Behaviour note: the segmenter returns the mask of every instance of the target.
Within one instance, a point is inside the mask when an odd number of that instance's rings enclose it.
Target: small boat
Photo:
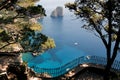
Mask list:
[[[78,45],[77,41],[76,43],[75,41],[74,45]]]

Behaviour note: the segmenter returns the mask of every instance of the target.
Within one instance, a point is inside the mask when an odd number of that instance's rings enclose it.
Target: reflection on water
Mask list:
[[[63,24],[63,19],[64,17],[56,17],[54,18],[54,17],[51,17],[51,22],[52,22],[52,24],[54,24],[54,25],[58,25],[58,27],[62,27]],[[56,27],[57,27],[57,26]]]

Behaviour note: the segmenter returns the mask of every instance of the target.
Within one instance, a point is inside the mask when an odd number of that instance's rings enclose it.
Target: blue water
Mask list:
[[[65,45],[72,46],[72,47],[76,46],[73,44],[78,43],[77,48],[83,51],[88,54],[93,55],[106,56],[105,53],[105,49],[103,45],[101,40],[92,33],[91,33],[88,31],[82,28],[81,27],[81,26],[86,23],[80,20],[82,19],[76,19],[76,16],[72,13],[74,12],[70,12],[68,9],[64,8],[64,4],[67,2],[72,2],[75,0],[48,0],[50,1],[41,0],[41,1],[36,4],[42,4],[45,9],[46,9],[47,17],[46,17],[42,20],[37,20],[42,24],[43,28],[42,33],[43,33],[50,37],[54,39],[56,44],[56,50]],[[50,16],[51,12],[58,6],[62,6],[64,9],[64,17],[62,18],[51,18]],[[54,2],[54,6],[53,4]]]
[[[53,68],[58,68],[65,65],[67,63],[68,63],[81,56],[86,56],[86,54],[84,52],[72,47],[68,46],[64,46],[56,52],[54,53],[49,52],[51,51],[46,51],[43,55],[39,56],[38,56],[32,60],[30,61],[29,61],[28,65],[32,67],[35,66],[39,66],[40,68],[44,68],[48,69]]]
[[[69,2],[73,2],[76,0],[51,0],[47,1],[45,0],[41,0],[41,1],[36,4],[36,5],[41,4],[46,9],[47,17],[46,17],[42,20],[38,20],[43,26],[43,28],[42,33],[43,33],[52,38],[55,40],[57,47],[55,48],[61,47],[65,45],[71,46],[74,47],[74,43],[78,43],[77,48],[83,51],[89,55],[94,55],[106,57],[106,51],[104,45],[101,40],[100,38],[96,37],[93,33],[82,28],[81,27],[86,23],[80,19],[77,19],[75,15],[66,8],[64,6],[65,3]],[[51,12],[58,6],[62,6],[64,9],[64,17],[62,18],[51,18],[50,16]],[[119,59],[120,55],[119,53],[116,59]]]
[[[34,69],[34,66],[36,66],[40,68],[56,68],[62,66],[71,61],[81,56],[92,55],[94,55],[106,57],[105,50],[105,48],[101,40],[92,33],[80,27],[86,22],[84,22],[80,19],[76,19],[76,16],[74,16],[73,12],[71,12],[67,9],[64,8],[64,13],[64,17],[60,18],[51,18],[50,15],[52,11],[53,10],[57,7],[55,6],[62,6],[64,7],[64,4],[69,1],[75,1],[73,0],[41,0],[41,1],[36,4],[42,4],[44,8],[45,6],[47,16],[43,19],[37,21],[40,22],[42,24],[43,28],[42,33],[54,39],[56,46],[56,48],[52,49],[49,50],[43,53],[43,54],[36,57],[34,57],[30,54],[28,53],[23,55],[23,60],[27,62],[28,62],[28,66]],[[120,59],[118,58],[120,55],[119,56],[118,54],[117,59]],[[39,74],[39,71],[38,72]]]

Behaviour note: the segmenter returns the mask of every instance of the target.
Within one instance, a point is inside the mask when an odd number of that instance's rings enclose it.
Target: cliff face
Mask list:
[[[63,7],[57,7],[56,9],[52,11],[51,16],[52,17],[63,17]]]

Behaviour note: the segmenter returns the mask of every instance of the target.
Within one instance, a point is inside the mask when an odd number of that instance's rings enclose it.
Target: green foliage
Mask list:
[[[30,29],[36,31],[41,31],[42,27],[40,24],[39,24],[34,23],[30,25]]]
[[[48,38],[47,41],[41,44],[41,49],[42,53],[43,51],[51,48],[55,48],[56,47],[55,43],[53,39]]]
[[[55,45],[53,40],[51,41],[50,42],[47,36],[42,34],[43,33],[38,33],[35,31],[40,30],[41,30],[41,25],[38,24],[36,19],[34,22],[34,20],[30,22],[30,18],[37,16],[34,18],[42,17],[46,15],[45,12],[44,8],[40,5],[36,6],[32,6],[34,5],[34,2],[32,1],[37,1],[39,0],[0,0],[0,52],[11,53],[17,52],[20,53],[22,52],[23,53],[27,52],[38,53],[46,50],[53,47]],[[27,76],[28,77],[26,73],[27,68],[27,63],[23,63],[22,65],[18,63],[14,63],[16,64],[10,64],[7,69],[7,73],[11,74],[15,77],[13,77],[9,80],[27,80]],[[46,46],[47,44],[47,48],[43,49],[43,47],[42,45]],[[19,56],[15,56],[16,58]]]
[[[88,28],[86,29],[91,30],[94,28],[95,30],[95,28],[102,32],[101,30],[104,30],[106,26],[107,24],[108,26],[108,22],[110,17],[109,13],[110,7],[112,12],[113,10],[111,18],[113,22],[114,21],[112,24],[112,29],[118,31],[119,18],[117,17],[119,13],[119,9],[118,7],[120,2],[117,0],[116,1],[112,0],[111,1],[110,6],[109,4],[110,0],[77,0],[73,3],[69,3],[65,4],[66,7],[73,11],[74,11],[75,15],[79,18],[81,18],[87,22],[86,26],[89,26],[89,29]],[[103,34],[105,33],[106,34],[109,32],[105,30],[105,32]],[[98,26],[100,27],[97,27]]]
[[[31,12],[29,13],[33,15],[40,14],[41,14],[45,16],[46,15],[45,12],[44,8],[40,5],[36,6],[30,6],[26,9],[28,9],[28,12]]]
[[[106,47],[108,43],[109,44],[107,40],[108,38],[108,36],[110,36],[109,39],[112,44],[112,41],[116,41],[117,37],[119,36],[118,33],[120,28],[119,23],[120,25],[119,19],[120,21],[120,17],[118,17],[119,12],[120,14],[119,7],[120,9],[119,5],[120,1],[116,0],[117,1],[111,0],[77,0],[73,3],[67,3],[65,6],[71,10],[74,11],[74,12],[77,17],[78,18],[82,18],[85,22],[86,20],[86,24],[82,27],[88,30],[93,31],[94,34],[101,38],[103,42],[105,45]],[[106,35],[105,37],[103,36]],[[114,37],[112,36],[115,35]],[[104,38],[104,42],[103,40]]]
[[[1,30],[0,33],[0,41],[1,39],[4,43],[5,42],[10,40],[10,36],[6,33],[6,31]]]
[[[41,44],[45,42],[46,42],[48,37],[40,33],[37,34],[33,33],[35,32],[29,29],[26,30],[29,30],[25,32],[24,35],[25,35],[22,40],[21,43],[21,44],[23,47],[25,51],[29,51],[32,52],[30,51],[36,52],[40,52],[41,50]]]
[[[42,44],[45,44],[45,43],[48,39],[48,37],[40,33],[37,33],[36,35],[36,31],[41,31],[42,28],[40,24],[37,23],[37,20],[31,18],[35,18],[42,17],[46,15],[45,13],[45,9],[40,5],[36,6],[32,5],[35,3],[33,2],[38,0],[3,0],[1,1],[0,2],[0,23],[1,21],[0,28],[1,26],[0,31],[0,42],[4,44],[2,45],[0,45],[0,51],[6,51],[4,50],[8,51],[11,50],[9,51],[14,51],[13,46],[10,44],[9,43],[15,44],[16,46],[20,44],[20,47],[17,47],[19,48],[22,47],[23,49],[22,50],[23,52],[27,52],[27,51],[39,53],[41,51],[42,47],[41,43]],[[45,50],[48,48],[50,48],[51,47],[47,47]],[[19,44],[12,43],[15,42]],[[47,45],[47,42],[46,44]]]
[[[65,6],[69,8],[71,11],[75,11],[74,12],[78,19],[79,18],[83,18],[81,19],[87,23],[85,24],[84,24],[83,28],[92,32],[98,37],[101,39],[106,49],[107,59],[107,63],[105,71],[104,80],[109,80],[109,77],[108,77],[110,69],[118,53],[119,48],[120,44],[120,7],[119,3],[120,5],[120,0],[75,0],[75,2],[71,4],[72,3],[67,3]]]

